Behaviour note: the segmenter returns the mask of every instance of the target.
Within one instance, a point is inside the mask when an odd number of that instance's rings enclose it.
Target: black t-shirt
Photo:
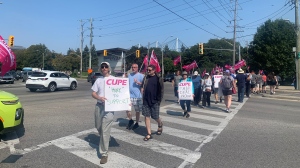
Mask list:
[[[159,82],[158,83],[158,78],[155,74],[154,76],[148,76],[148,82],[146,87],[144,91],[145,91],[144,104],[144,105],[148,105],[151,106],[158,102],[157,95],[158,86]]]
[[[237,85],[239,87],[244,87],[245,85],[245,84],[247,77],[245,74],[240,73],[236,75]]]

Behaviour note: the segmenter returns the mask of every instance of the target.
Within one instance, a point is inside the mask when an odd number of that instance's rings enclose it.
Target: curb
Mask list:
[[[295,100],[300,101],[300,97],[291,96],[287,96],[275,95],[267,95],[263,94],[262,97],[271,98],[278,99],[282,99]]]

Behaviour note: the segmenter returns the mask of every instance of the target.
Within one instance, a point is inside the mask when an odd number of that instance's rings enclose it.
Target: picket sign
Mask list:
[[[179,100],[193,100],[192,86],[192,82],[180,82],[178,85],[178,92]]]
[[[105,84],[105,96],[107,100],[105,102],[105,111],[120,111],[124,112],[126,110],[130,110],[131,108],[130,103],[131,105],[130,98],[129,86],[129,82],[128,78],[107,77],[106,77],[104,78]]]

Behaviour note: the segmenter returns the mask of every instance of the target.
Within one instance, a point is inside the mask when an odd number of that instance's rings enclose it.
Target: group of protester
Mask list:
[[[235,89],[236,85],[235,84],[234,79],[231,75],[229,70],[225,70],[224,75],[220,75],[219,71],[216,71],[216,73],[214,76],[210,76],[209,73],[205,73],[202,79],[198,72],[199,71],[194,71],[193,75],[189,77],[187,72],[183,70],[182,74],[178,70],[172,82],[172,86],[174,87],[174,93],[177,98],[179,103],[181,107],[184,112],[182,117],[190,117],[189,113],[191,110],[191,102],[194,106],[198,106],[202,99],[201,108],[210,107],[211,103],[210,97],[213,93],[215,97],[215,104],[219,103],[219,95],[220,97],[220,102],[222,102],[222,96],[224,96],[224,102],[226,106],[225,111],[230,113],[230,109],[232,97],[232,89]],[[192,84],[193,102],[190,100],[180,100],[178,94],[178,84],[183,81],[186,82],[190,81]],[[218,81],[214,78],[216,74],[219,78]]]
[[[217,72],[214,76],[210,76],[207,72],[202,79],[197,72],[196,70],[190,78],[186,71],[177,71],[173,83],[175,96],[178,98],[178,84],[181,82],[192,82],[192,87],[193,101],[194,105],[199,105],[200,101],[202,100],[201,108],[210,107],[211,103],[210,98],[212,93],[214,95],[216,104],[222,101],[224,96],[225,111],[229,113],[232,99],[232,95],[236,89],[236,84],[238,87],[238,101],[243,102],[244,91],[248,97],[250,97],[249,92],[247,95],[247,87],[252,88],[252,92],[265,91],[261,89],[259,84],[257,89],[253,86],[254,80],[259,83],[260,77],[256,77],[252,74],[245,73],[240,69],[235,77],[229,70],[222,72],[215,71]],[[132,73],[128,74],[129,86],[131,105],[136,113],[136,122],[133,121],[131,111],[127,111],[128,122],[127,129],[136,129],[139,127],[140,113],[145,117],[146,133],[145,137],[142,139],[145,141],[152,139],[151,125],[150,118],[154,119],[158,123],[157,135],[161,135],[163,131],[163,123],[161,117],[159,116],[160,106],[164,93],[164,85],[162,77],[156,73],[156,67],[150,64],[147,68],[147,74],[145,75],[138,72],[138,65],[134,63],[132,66]],[[113,123],[114,113],[113,111],[105,111],[105,101],[107,100],[105,96],[105,77],[111,77],[111,68],[109,62],[102,62],[100,65],[100,70],[103,76],[98,78],[92,86],[92,97],[97,100],[94,113],[95,119],[95,126],[100,136],[99,147],[99,152],[101,155],[100,164],[105,164],[108,160],[108,151],[111,128]],[[191,100],[181,100],[177,99],[183,111],[183,117],[189,118],[191,114]],[[275,76],[272,72],[267,78],[267,82],[272,86],[276,84]],[[271,93],[274,94],[274,87],[270,88]],[[262,76],[262,81],[265,81],[263,75]],[[217,75],[221,79],[216,79]],[[261,86],[265,86],[263,82]],[[246,91],[242,90],[246,87]]]

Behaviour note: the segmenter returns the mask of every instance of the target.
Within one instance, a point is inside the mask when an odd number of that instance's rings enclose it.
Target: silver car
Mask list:
[[[9,72],[8,72],[3,76],[0,75],[0,83],[8,83],[13,84],[14,83],[14,79],[13,75]]]

